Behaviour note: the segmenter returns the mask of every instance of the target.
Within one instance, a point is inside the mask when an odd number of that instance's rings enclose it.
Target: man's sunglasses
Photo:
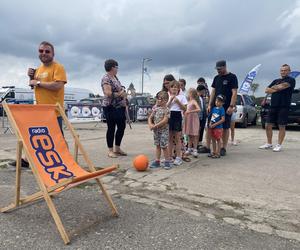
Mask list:
[[[46,54],[50,54],[52,52],[49,50],[45,50],[39,49],[39,53],[41,53],[41,54],[45,52]]]

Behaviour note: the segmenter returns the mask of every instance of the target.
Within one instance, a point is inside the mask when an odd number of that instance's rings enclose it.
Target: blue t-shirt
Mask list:
[[[223,107],[215,107],[212,109],[212,113],[211,120],[212,124],[213,124],[221,120],[225,115],[225,111]],[[223,128],[223,124],[220,124],[215,127],[216,128]]]

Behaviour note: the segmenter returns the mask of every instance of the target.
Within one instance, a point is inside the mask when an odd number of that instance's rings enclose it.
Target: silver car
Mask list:
[[[257,111],[255,105],[255,104],[249,95],[241,94],[238,93],[237,98],[236,109],[237,107],[236,116],[236,123],[241,125],[241,127],[246,128],[250,122],[252,125],[256,125],[257,117]]]

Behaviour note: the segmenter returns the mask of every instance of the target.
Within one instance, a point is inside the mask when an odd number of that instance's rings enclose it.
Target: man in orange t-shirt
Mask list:
[[[28,69],[28,76],[30,77],[29,86],[34,87],[35,95],[37,104],[54,104],[59,103],[64,109],[64,86],[67,82],[66,73],[62,65],[54,61],[54,47],[50,42],[43,41],[39,46],[38,53],[39,51],[39,58],[42,63],[36,70],[32,69]],[[57,117],[60,128],[62,132],[62,118],[57,111]]]
[[[48,42],[44,41],[40,43],[38,51],[39,53],[39,58],[42,63],[36,70],[31,68],[28,69],[29,82],[29,86],[34,88],[36,100],[37,104],[54,104],[59,103],[64,108],[64,86],[67,82],[66,73],[62,65],[54,61],[54,46]],[[62,133],[63,133],[62,124],[62,118],[57,111],[57,117],[58,123]],[[26,158],[24,160],[22,157],[21,166],[24,168],[29,168],[29,164]],[[16,161],[9,163],[12,165],[16,166]]]

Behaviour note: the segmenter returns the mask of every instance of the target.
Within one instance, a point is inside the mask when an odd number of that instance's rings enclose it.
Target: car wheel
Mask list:
[[[248,115],[246,115],[241,125],[242,128],[247,128],[248,124]]]
[[[256,114],[254,119],[251,124],[253,125],[257,125],[257,114]]]

